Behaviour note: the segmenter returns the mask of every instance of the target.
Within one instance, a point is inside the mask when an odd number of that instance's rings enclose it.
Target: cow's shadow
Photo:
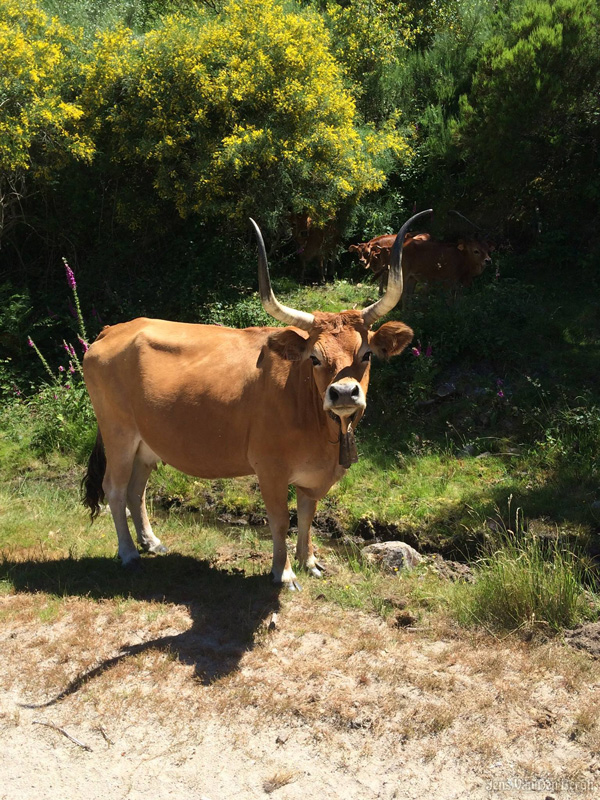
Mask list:
[[[186,605],[192,620],[191,628],[179,634],[166,636],[134,644],[124,644],[114,656],[100,660],[95,667],[80,674],[56,696],[34,707],[49,706],[78,691],[81,686],[131,656],[153,650],[167,651],[184,663],[194,666],[196,677],[205,684],[209,684],[235,670],[245,652],[253,648],[257,631],[267,624],[271,615],[280,608],[279,596],[281,588],[273,585],[266,574],[247,575],[241,569],[224,570],[208,562],[177,554],[142,558],[142,570],[128,574],[115,559],[103,558],[11,561],[5,560],[0,563],[0,580],[8,580],[17,592],[37,593],[42,592],[65,597],[84,597],[101,600],[122,597],[159,603]]]

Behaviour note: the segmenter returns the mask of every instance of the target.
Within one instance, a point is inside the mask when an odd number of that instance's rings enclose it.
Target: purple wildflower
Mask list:
[[[75,373],[75,368],[71,362],[69,362],[69,371],[71,374]]]
[[[60,365],[58,368],[59,372],[61,372],[61,373],[65,371],[65,370],[64,366]]]
[[[87,342],[80,336],[78,334],[78,339],[82,347],[84,353],[85,353],[89,350],[89,346]]]
[[[28,345],[28,346],[33,348],[34,346],[33,340],[32,340],[30,336],[28,336],[28,341],[27,339]]]
[[[427,357],[431,357],[432,355],[432,348],[431,344],[428,344],[426,349],[425,356]]]
[[[415,346],[416,347],[412,347],[411,350],[412,354],[416,357],[419,357],[421,354],[419,347]]]
[[[63,256],[63,263],[64,263],[67,280],[69,286],[72,290],[76,290],[76,282],[74,274],[67,261]]]
[[[501,398],[505,398],[503,397],[505,396],[503,390],[499,390],[497,393],[497,396]]]
[[[65,384],[65,388],[68,390],[72,389],[71,388],[71,385],[69,384]]]

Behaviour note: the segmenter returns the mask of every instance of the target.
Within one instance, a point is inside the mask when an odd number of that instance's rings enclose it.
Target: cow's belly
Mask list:
[[[220,478],[237,477],[251,474],[255,471],[248,461],[246,426],[208,408],[193,409],[193,413],[177,407],[155,415],[148,413],[136,420],[141,440],[163,461],[183,473],[201,478]]]

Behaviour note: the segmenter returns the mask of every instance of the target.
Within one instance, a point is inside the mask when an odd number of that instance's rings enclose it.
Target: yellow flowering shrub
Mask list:
[[[90,160],[94,150],[92,141],[78,132],[78,124],[83,113],[81,107],[71,99],[72,93],[71,62],[76,43],[75,34],[65,26],[50,18],[39,8],[35,0],[0,0],[0,179],[7,180],[18,171],[32,168],[45,172],[53,165],[64,160],[65,155]]]
[[[290,12],[277,0],[228,0],[220,14],[201,14],[190,19],[176,14],[165,19],[161,27],[138,39],[126,27],[100,35],[85,74],[82,102],[102,149],[114,164],[125,170],[130,181],[150,179],[158,197],[175,203],[181,217],[194,212],[205,218],[224,217],[241,219],[251,214],[264,218],[269,214],[305,210],[322,219],[329,216],[344,202],[383,185],[385,158],[407,159],[410,151],[393,120],[381,129],[361,127],[353,98],[344,85],[344,77],[331,52],[329,36],[320,17],[310,12]]]
[[[333,27],[336,44],[336,55],[359,84],[364,73],[397,58],[399,51],[408,47],[415,39],[415,14],[406,3],[383,0],[351,0],[341,5],[333,0],[329,0],[326,7],[326,12]]]

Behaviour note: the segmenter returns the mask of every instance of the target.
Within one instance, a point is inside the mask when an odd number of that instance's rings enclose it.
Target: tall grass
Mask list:
[[[450,590],[450,609],[461,625],[481,626],[494,631],[530,630],[541,627],[556,631],[569,628],[598,614],[598,609],[592,594],[586,587],[590,582],[591,574],[581,558],[561,545],[558,539],[551,540],[520,530],[504,530],[495,535],[493,543],[487,545],[486,551],[474,568],[475,581],[471,584],[456,584]]]

